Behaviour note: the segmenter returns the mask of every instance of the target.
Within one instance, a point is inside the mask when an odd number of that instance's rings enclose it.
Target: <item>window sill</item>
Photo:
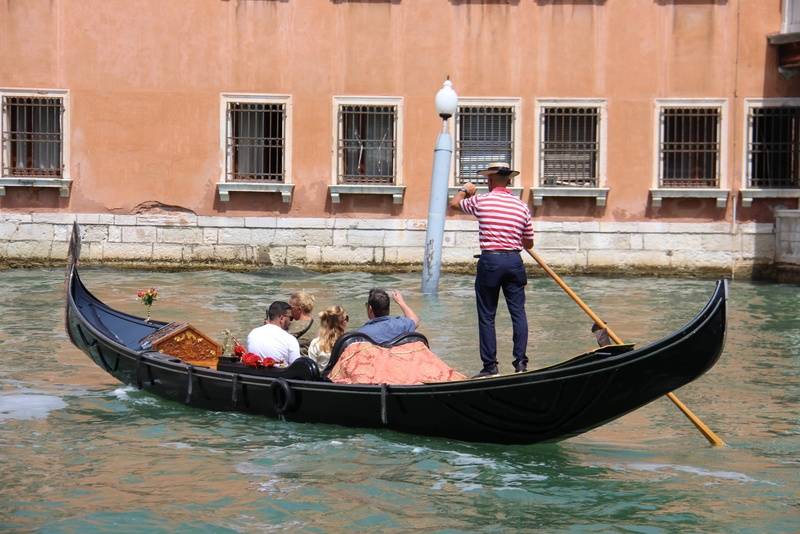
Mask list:
[[[553,187],[541,186],[532,190],[533,206],[542,206],[544,197],[591,197],[595,198],[597,207],[605,207],[609,188],[567,187]]]
[[[521,199],[524,188],[520,187],[509,187],[508,190],[517,197]],[[449,186],[448,189],[448,198],[453,198],[460,188],[462,186]],[[488,193],[488,186],[477,186],[476,194],[483,194]]]
[[[394,204],[402,204],[404,198],[405,186],[385,185],[371,185],[342,184],[338,185],[329,185],[329,192],[332,202],[337,204],[341,202],[341,195],[346,194],[390,195],[391,195]]]
[[[718,189],[678,188],[656,188],[650,190],[652,207],[661,207],[663,198],[715,198],[717,208],[725,208],[727,205],[728,197],[730,190],[726,189]]]
[[[239,182],[219,182],[217,184],[220,201],[225,202],[230,201],[230,192],[273,193],[281,193],[282,202],[287,203],[291,203],[294,185],[283,183],[261,183]]]
[[[789,44],[793,43],[800,42],[800,32],[789,32],[785,33],[775,33],[767,35],[768,42],[772,45],[776,45]]]
[[[5,187],[21,187],[44,188],[58,188],[60,197],[69,197],[72,183],[72,179],[46,178],[40,178],[32,177],[28,178],[4,177],[0,179],[0,196],[6,196]]]
[[[800,188],[776,188],[772,189],[768,188],[761,188],[757,189],[743,189],[740,191],[742,199],[742,206],[746,208],[751,207],[754,199],[759,198],[800,198]]]
[[[776,217],[792,218],[800,218],[800,209],[777,209],[773,212]]]

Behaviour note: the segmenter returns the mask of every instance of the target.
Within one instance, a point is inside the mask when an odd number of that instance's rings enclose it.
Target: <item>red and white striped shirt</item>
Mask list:
[[[461,200],[460,207],[463,212],[473,215],[479,220],[479,240],[481,250],[522,250],[522,239],[534,239],[531,215],[527,206],[507,189],[498,186],[488,193],[471,197]]]

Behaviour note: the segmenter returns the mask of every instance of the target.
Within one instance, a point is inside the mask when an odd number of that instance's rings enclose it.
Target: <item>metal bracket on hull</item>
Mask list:
[[[381,420],[383,425],[388,425],[387,401],[389,394],[389,390],[388,385],[384,383],[385,384],[381,384]]]
[[[135,372],[137,387],[138,389],[142,389],[143,385],[142,383],[140,370],[141,368],[142,363],[142,359],[143,359],[141,354],[140,354],[138,355],[137,356],[137,362]]]
[[[234,373],[232,380],[232,396],[231,400],[234,407],[237,407],[238,403],[238,387],[239,375]]]
[[[187,376],[188,383],[185,404],[190,404],[193,390],[193,371],[194,367],[189,365]]]

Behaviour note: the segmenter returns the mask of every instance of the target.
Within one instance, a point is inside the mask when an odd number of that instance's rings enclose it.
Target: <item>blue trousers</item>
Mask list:
[[[528,361],[526,350],[528,338],[528,325],[525,308],[525,287],[527,283],[527,275],[519,253],[499,254],[484,254],[479,257],[475,287],[479,327],[480,355],[485,371],[497,366],[497,351],[495,325],[495,319],[500,290],[502,289],[512,321],[513,335],[513,353],[515,370],[519,365],[527,365]]]

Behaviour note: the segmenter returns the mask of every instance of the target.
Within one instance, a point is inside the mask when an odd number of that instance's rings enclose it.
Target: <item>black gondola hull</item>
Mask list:
[[[134,342],[164,325],[113,310],[94,297],[83,285],[77,267],[79,240],[75,229],[67,274],[66,328],[73,343],[116,379],[167,399],[206,409],[251,413],[300,422],[325,423],[368,428],[386,428],[409,433],[468,441],[523,444],[564,439],[587,431],[618,418],[698,378],[715,364],[723,349],[726,320],[726,282],[719,281],[709,302],[691,322],[666,338],[639,349],[606,356],[596,351],[550,368],[518,374],[455,382],[407,386],[349,385],[318,381],[281,380],[271,377],[232,373],[188,365],[168,355],[139,349]],[[288,396],[275,394],[281,387]]]

